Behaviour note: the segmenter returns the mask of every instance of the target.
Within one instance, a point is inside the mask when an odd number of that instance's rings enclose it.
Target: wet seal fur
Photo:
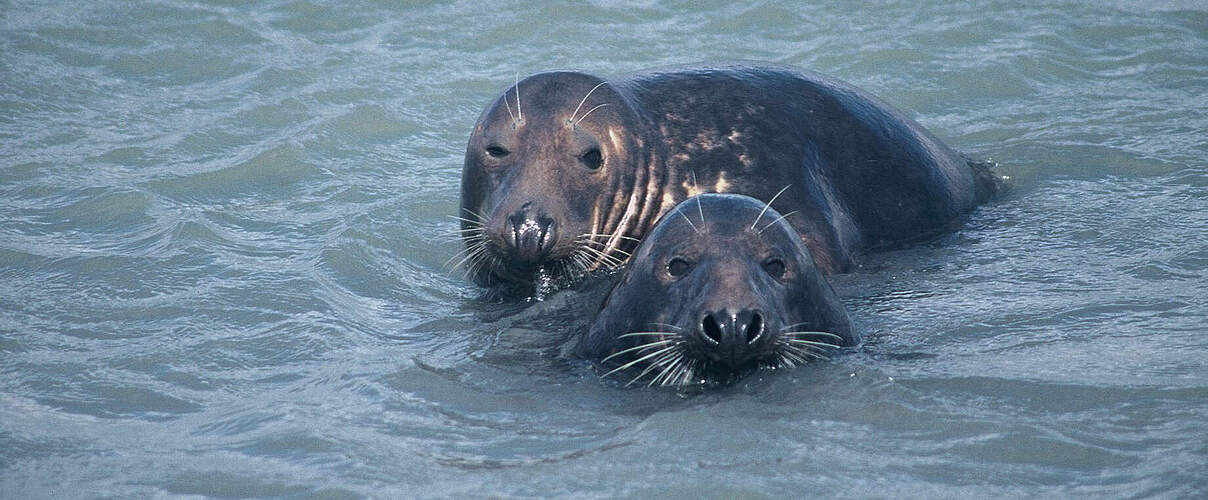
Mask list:
[[[790,367],[824,357],[828,350],[856,344],[858,340],[847,315],[810,251],[786,217],[759,200],[735,194],[703,194],[682,202],[658,224],[642,242],[604,302],[589,332],[579,339],[574,355],[599,362],[608,375],[625,372],[629,384],[684,385],[728,379],[759,367]]]
[[[531,295],[538,280],[575,278],[593,270],[619,267],[652,227],[682,200],[704,192],[738,193],[767,201],[778,195],[781,206],[823,273],[845,272],[859,253],[870,248],[926,238],[949,227],[996,191],[997,179],[984,165],[972,164],[911,119],[859,88],[819,74],[780,67],[742,65],[645,71],[609,80],[578,72],[540,73],[516,82],[495,99],[480,116],[469,139],[462,174],[460,215],[464,251],[450,259],[482,286],[514,289]]]

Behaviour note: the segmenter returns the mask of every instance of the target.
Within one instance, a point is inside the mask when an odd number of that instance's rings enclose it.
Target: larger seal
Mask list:
[[[609,80],[578,72],[545,72],[521,80],[498,96],[481,115],[469,139],[462,176],[460,218],[466,248],[457,258],[480,285],[517,284],[531,289],[536,276],[575,276],[590,270],[620,265],[661,217],[686,198],[704,192],[739,193],[768,202],[775,198],[824,273],[843,272],[864,248],[926,237],[945,229],[994,191],[995,179],[986,169],[973,166],[917,123],[866,92],[826,76],[779,67],[727,66],[648,71]]]
[[[605,376],[630,370],[629,383],[643,382],[649,385],[684,385],[728,379],[757,367],[788,367],[824,357],[827,350],[856,344],[857,337],[840,302],[794,228],[785,221],[786,217],[762,202],[746,196],[730,194],[703,194],[682,202],[655,227],[639,247],[610,292],[588,333],[577,344],[576,355],[601,362],[609,369]]]

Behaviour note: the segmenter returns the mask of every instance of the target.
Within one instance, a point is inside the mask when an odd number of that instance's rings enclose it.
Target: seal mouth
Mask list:
[[[549,217],[526,217],[521,213],[511,215],[508,219],[508,227],[504,237],[509,260],[518,265],[534,267],[541,264],[549,257],[556,241],[557,231],[553,219]]]
[[[536,279],[540,274],[553,281],[570,283],[597,272],[607,272],[622,267],[631,253],[621,248],[608,246],[611,239],[627,246],[635,245],[638,240],[634,238],[609,234],[585,233],[566,241],[560,241],[552,223],[544,225],[538,220],[525,220],[515,224],[509,224],[511,230],[500,234],[487,234],[488,223],[477,221],[461,232],[468,248],[449,261],[466,267],[467,276],[485,274],[503,282],[524,286],[538,284]]]
[[[768,327],[768,318],[756,310],[747,314],[731,314],[731,322],[715,313],[706,314],[699,327],[690,329],[665,323],[654,323],[651,331],[634,332],[618,335],[617,340],[630,339],[623,348],[602,359],[599,364],[617,363],[602,378],[625,372],[637,372],[624,384],[628,386],[645,382],[646,387],[661,386],[683,387],[696,385],[705,386],[722,385],[742,378],[749,373],[762,369],[789,369],[812,361],[829,359],[827,353],[840,348],[844,338],[834,333],[795,328],[807,325],[800,323],[774,331]],[[737,353],[725,351],[726,347],[741,350]]]

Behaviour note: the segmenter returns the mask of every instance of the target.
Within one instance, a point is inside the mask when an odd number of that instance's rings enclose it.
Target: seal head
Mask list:
[[[625,271],[604,302],[596,321],[577,346],[576,355],[601,362],[608,375],[630,371],[629,382],[653,385],[681,385],[728,379],[758,367],[789,367],[823,357],[826,350],[855,344],[857,340],[846,312],[797,232],[780,213],[752,197],[729,194],[704,194],[683,201],[658,224],[638,248]]]
[[[460,227],[468,246],[460,257],[477,283],[488,286],[504,283],[532,284],[534,273],[543,267],[561,275],[576,275],[601,267],[615,267],[621,263],[615,252],[628,241],[617,230],[621,210],[610,209],[625,200],[613,200],[613,194],[632,190],[632,169],[639,147],[633,140],[637,120],[629,104],[602,79],[581,73],[556,72],[533,75],[505,91],[481,116],[469,140],[462,175]]]

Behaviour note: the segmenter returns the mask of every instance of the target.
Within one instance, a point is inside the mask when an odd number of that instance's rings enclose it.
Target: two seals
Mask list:
[[[480,116],[467,145],[461,188],[461,227],[466,249],[457,257],[481,286],[513,285],[531,294],[535,275],[574,277],[594,269],[618,267],[661,218],[681,201],[701,192],[741,193],[768,202],[779,193],[779,205],[824,274],[848,270],[855,255],[868,248],[932,235],[949,226],[995,190],[995,179],[986,169],[973,166],[908,117],[861,90],[825,76],[776,67],[730,66],[649,71],[609,80],[577,72],[542,73],[524,79],[495,99]]]
[[[635,374],[629,381],[658,385],[685,385],[704,380],[724,379],[756,367],[788,367],[823,357],[827,349],[855,345],[857,337],[843,307],[795,229],[773,208],[751,197],[729,194],[702,194],[679,204],[645,237],[607,298],[589,332],[581,338],[574,352],[577,356],[613,364],[605,376],[631,368]]]

